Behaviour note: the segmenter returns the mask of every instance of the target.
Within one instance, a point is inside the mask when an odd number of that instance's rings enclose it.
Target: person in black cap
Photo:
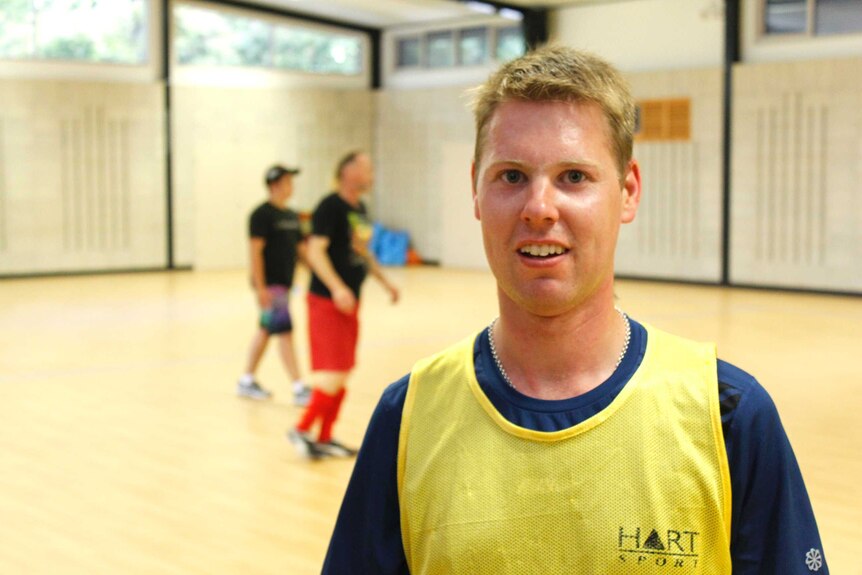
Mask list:
[[[293,280],[297,259],[304,259],[304,248],[298,214],[287,208],[287,203],[293,192],[293,177],[299,173],[300,169],[275,165],[267,170],[264,180],[270,197],[252,212],[249,221],[251,283],[256,295],[260,311],[259,328],[251,343],[245,371],[237,385],[237,394],[242,397],[260,400],[271,398],[271,393],[259,385],[255,378],[255,373],[271,335],[278,335],[280,354],[284,365],[293,383],[294,404],[302,406],[307,404],[310,392],[301,379],[291,337],[293,327],[288,305],[289,293]]]

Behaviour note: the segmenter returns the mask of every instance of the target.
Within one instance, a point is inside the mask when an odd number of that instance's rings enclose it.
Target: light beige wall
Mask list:
[[[721,65],[723,56],[723,41],[724,27],[721,3],[711,0],[619,0],[607,3],[590,2],[557,9],[551,13],[550,32],[553,41],[594,52],[607,59],[623,71],[646,71],[670,69],[694,69]]]
[[[472,149],[474,128],[465,87],[412,90],[388,90],[377,93],[376,149],[378,170],[375,196],[377,200],[377,214],[386,225],[409,230],[414,245],[424,259],[440,261],[444,250],[443,224],[447,203],[443,198],[448,193],[460,193],[446,186],[454,178],[461,178],[469,191],[469,160],[465,169],[456,166],[451,169],[465,171],[461,174],[448,173],[444,153],[447,148],[456,147]]]
[[[805,288],[862,291],[862,198],[858,189],[862,174],[862,58],[808,62],[737,65],[734,69],[733,151],[732,158],[731,280],[740,283]]]
[[[444,143],[441,162],[442,174],[441,203],[442,207],[440,265],[451,268],[489,269],[484,249],[480,224],[475,216],[471,182],[469,176],[473,150],[473,143],[463,142]]]
[[[691,102],[691,137],[689,141],[635,143],[634,154],[640,164],[643,182],[643,194],[639,211],[634,223],[624,226],[621,231],[616,264],[617,273],[632,276],[717,282],[721,279],[722,177],[722,73],[720,69],[692,70],[636,73],[627,75],[636,99],[689,98]]]
[[[267,167],[275,162],[299,166],[303,172],[295,179],[295,193],[290,205],[296,210],[310,211],[324,194],[332,189],[332,172],[339,157],[353,149],[372,150],[374,117],[372,93],[364,90],[342,90],[267,88],[233,88],[181,86],[173,89],[174,145],[175,244],[178,265],[192,265],[197,269],[233,268],[247,266],[247,219],[251,210],[267,198],[262,179]]]
[[[0,275],[163,267],[166,263],[166,222],[163,88],[159,85],[73,82],[41,80],[0,80]]]

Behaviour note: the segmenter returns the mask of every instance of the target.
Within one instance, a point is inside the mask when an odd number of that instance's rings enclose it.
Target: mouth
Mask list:
[[[569,249],[557,244],[527,244],[522,246],[518,249],[518,253],[523,256],[533,259],[548,259],[567,253]]]

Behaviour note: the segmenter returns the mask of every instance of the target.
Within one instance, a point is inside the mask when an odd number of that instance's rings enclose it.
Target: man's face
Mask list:
[[[281,207],[285,207],[293,192],[293,176],[290,174],[285,174],[270,186],[270,194],[272,202]]]
[[[347,188],[352,190],[356,190],[363,193],[371,189],[374,177],[373,166],[370,157],[365,154],[358,154],[353,161],[348,164],[342,169],[341,180],[342,185]]]
[[[497,281],[502,303],[510,302],[530,313],[543,316],[555,316],[578,307],[602,290],[612,290],[614,253],[620,224],[634,220],[640,194],[640,177],[637,163],[631,161],[623,178],[619,175],[609,136],[607,121],[598,105],[585,103],[508,101],[500,105],[489,121],[483,153],[474,167],[474,211],[481,224],[486,255]]]

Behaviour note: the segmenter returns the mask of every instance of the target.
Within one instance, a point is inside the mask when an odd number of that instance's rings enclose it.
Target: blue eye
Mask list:
[[[571,170],[566,173],[565,177],[567,182],[575,184],[583,182],[586,178],[585,174],[578,170]]]

